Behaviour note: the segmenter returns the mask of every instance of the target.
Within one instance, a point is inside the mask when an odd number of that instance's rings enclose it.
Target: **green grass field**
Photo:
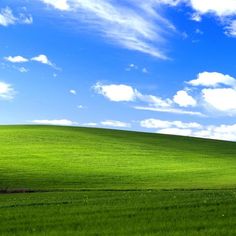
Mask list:
[[[0,200],[0,235],[180,235],[236,235],[236,143],[175,136],[111,130],[67,127],[33,126],[0,126],[0,133]]]

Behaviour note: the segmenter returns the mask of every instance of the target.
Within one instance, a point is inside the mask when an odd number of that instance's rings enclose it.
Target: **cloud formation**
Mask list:
[[[59,10],[67,13],[67,17],[76,22],[85,22],[93,31],[95,30],[112,43],[119,45],[124,48],[141,52],[163,59],[167,59],[167,57],[163,51],[163,44],[166,40],[167,35],[175,31],[175,27],[164,17],[158,11],[154,11],[155,1],[147,1],[144,3],[141,1],[136,2],[127,0],[123,3],[119,1],[111,0],[112,1],[100,0],[42,0],[40,1]],[[158,5],[168,4],[175,5],[170,1],[160,1]]]
[[[229,114],[230,115],[235,115],[236,113],[236,89],[228,88],[218,88],[216,89],[203,89],[202,92],[203,97],[205,102],[212,107],[218,111]]]
[[[163,14],[162,8],[167,7],[175,8],[181,5],[187,6],[189,10],[189,14],[192,14],[191,20],[200,22],[205,15],[211,15],[219,19],[224,28],[226,34],[235,37],[236,35],[236,25],[235,21],[236,11],[236,4],[235,0],[203,0],[149,0],[145,1],[141,0],[126,0],[122,1],[110,0],[39,0],[43,3],[57,10],[64,11],[69,19],[77,23],[85,22],[90,29],[99,33],[105,38],[114,43],[124,48],[141,52],[163,59],[167,59],[166,53],[163,49],[166,42],[170,34],[176,32],[176,28]]]
[[[231,76],[226,74],[227,75],[217,72],[203,72],[198,74],[197,78],[186,83],[196,88],[202,100],[203,106],[207,109],[214,112],[214,111],[221,115],[236,115],[236,79]]]
[[[205,117],[208,115],[232,116],[236,115],[236,79],[229,75],[216,72],[206,72],[206,71],[198,74],[196,79],[185,82],[189,86],[181,90],[177,91],[173,98],[164,98],[157,96],[147,94],[143,94],[139,91],[131,86],[122,84],[112,84],[106,85],[98,83],[94,86],[95,92],[102,95],[111,101],[120,102],[133,102],[137,103],[133,107],[138,110],[154,111],[159,112],[163,112],[187,115],[193,115]],[[203,114],[202,110],[206,110]]]
[[[118,102],[135,102],[140,104],[134,106],[135,109],[140,110],[146,110],[159,112],[163,112],[179,114],[194,115],[201,116],[205,116],[201,112],[185,110],[175,106],[175,102],[168,98],[166,99],[157,96],[151,95],[143,94],[136,89],[131,86],[122,84],[113,84],[105,85],[101,83],[97,83],[94,87],[95,92],[102,95],[111,101]],[[195,103],[193,104],[194,99],[190,100],[190,96],[182,97],[181,104],[186,106],[195,105]],[[175,99],[180,103],[179,99]],[[146,105],[140,105],[141,103]]]
[[[236,124],[228,125],[202,125],[198,123],[194,122],[187,123],[180,121],[170,121],[155,119],[148,119],[140,121],[140,126],[144,128],[157,130],[155,131],[158,133],[176,135],[188,136],[204,138],[215,139],[232,141],[236,141]]]
[[[12,10],[8,7],[4,8],[3,7],[0,11],[0,26],[2,26],[6,27],[10,25],[19,24],[31,24],[33,23],[33,19],[31,15],[27,15],[24,13],[20,13],[19,16],[14,16]]]

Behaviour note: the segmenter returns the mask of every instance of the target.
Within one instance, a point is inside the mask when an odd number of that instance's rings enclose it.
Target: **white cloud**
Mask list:
[[[97,93],[102,95],[112,101],[118,102],[125,101],[133,101],[136,99],[137,91],[130,86],[121,84],[117,85],[116,84],[106,85],[102,85],[101,83],[97,83],[94,87],[94,89]]]
[[[33,23],[33,19],[32,16],[28,15],[28,16],[21,12],[19,16],[14,16],[12,10],[8,7],[7,7],[0,10],[0,25],[5,26],[5,27],[10,25],[19,24],[31,24]]]
[[[193,86],[199,86],[212,87],[216,87],[220,85],[225,85],[229,86],[236,87],[236,79],[232,77],[231,76],[216,72],[201,72],[203,73],[199,73],[196,79],[189,81],[188,83]]]
[[[157,131],[159,133],[164,134],[175,135],[186,136],[190,136],[192,135],[192,131],[191,129],[187,129],[171,128],[167,128],[165,129],[161,129]]]
[[[58,119],[60,120],[54,119],[56,120],[34,120],[31,122],[35,124],[48,125],[54,125],[67,126],[71,126],[78,125],[78,123],[70,120],[64,119]]]
[[[215,89],[203,89],[202,92],[204,100],[207,104],[219,111],[227,113],[233,115],[231,114],[236,114],[236,89],[228,88],[219,88]]]
[[[77,93],[76,90],[72,89],[68,92],[74,95],[78,94]]]
[[[189,0],[191,5],[193,8],[195,10],[201,14],[212,13],[216,14],[216,15],[221,17],[226,16],[236,15],[236,1],[234,0],[223,0],[225,1],[219,0],[203,0],[205,1],[199,0]]]
[[[5,100],[10,100],[14,98],[15,91],[14,90],[12,86],[12,85],[9,84],[4,82],[0,82],[0,99]]]
[[[180,91],[179,90],[173,98],[173,101],[177,104],[182,107],[194,106],[198,105],[197,104],[196,100],[185,91],[183,90]]]
[[[30,61],[26,58],[21,56],[7,56],[9,57],[5,57],[4,59],[9,62],[14,63],[24,63]]]
[[[105,120],[107,121],[102,121],[101,124],[105,126],[115,127],[126,128],[130,127],[131,125],[129,123],[113,120]]]
[[[98,124],[94,122],[90,122],[88,123],[84,123],[83,126],[89,126],[94,127],[98,125]]]
[[[50,61],[46,55],[41,54],[39,55],[30,59],[33,61],[36,61],[40,63],[49,65],[50,66],[54,67],[53,63]]]
[[[59,10],[66,10],[66,11],[70,9],[69,4],[67,0],[40,0],[44,3],[50,5]]]
[[[188,129],[190,128],[199,129],[203,127],[198,123],[195,122],[185,123],[181,121],[170,121],[155,119],[145,119],[147,120],[143,120],[140,122],[140,126],[146,128],[164,129],[169,128],[173,128]]]

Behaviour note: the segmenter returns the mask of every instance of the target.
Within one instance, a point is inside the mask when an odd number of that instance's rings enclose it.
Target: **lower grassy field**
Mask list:
[[[40,126],[1,126],[0,131],[0,191],[0,235],[181,235],[236,235],[236,143],[174,136],[98,129]]]

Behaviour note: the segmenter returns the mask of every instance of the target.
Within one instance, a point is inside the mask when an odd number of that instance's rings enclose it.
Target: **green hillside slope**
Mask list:
[[[202,139],[145,133],[86,128],[39,126],[0,126],[0,235],[171,235],[236,235],[236,143]]]
[[[236,143],[163,135],[120,131],[97,129],[41,126],[6,126],[0,128],[0,170],[1,188],[21,188],[50,190],[51,189],[138,189],[207,188],[228,188],[236,186]]]

